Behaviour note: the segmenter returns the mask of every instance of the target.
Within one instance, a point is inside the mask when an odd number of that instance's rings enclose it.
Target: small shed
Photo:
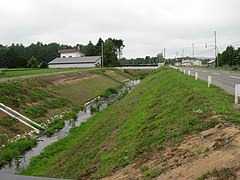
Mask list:
[[[215,67],[216,65],[216,61],[214,60],[209,60],[211,61],[207,62],[207,66],[210,67]]]
[[[91,68],[100,67],[101,65],[101,56],[88,56],[84,57],[74,57],[60,58],[56,58],[48,63],[49,68]]]

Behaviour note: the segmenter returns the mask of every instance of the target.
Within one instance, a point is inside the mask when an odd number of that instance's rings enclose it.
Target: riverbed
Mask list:
[[[32,157],[39,155],[43,150],[44,148],[53,143],[65,137],[69,134],[69,130],[73,127],[82,125],[81,124],[81,123],[86,121],[95,114],[92,114],[90,110],[91,106],[95,105],[96,101],[92,101],[91,103],[87,103],[85,110],[79,112],[76,121],[65,121],[65,125],[64,128],[50,136],[50,137],[43,135],[37,138],[38,143],[37,146],[26,152],[18,159],[16,160],[17,159],[12,160],[9,164],[5,165],[1,170],[0,168],[0,173],[9,174],[15,174],[19,173],[23,169],[27,167]],[[141,82],[140,80],[134,80],[127,82],[119,92],[105,100],[101,99],[97,102],[100,106],[99,107],[99,111],[101,111],[107,107],[108,105],[113,103],[117,101],[122,92],[126,90],[130,91],[133,87]]]

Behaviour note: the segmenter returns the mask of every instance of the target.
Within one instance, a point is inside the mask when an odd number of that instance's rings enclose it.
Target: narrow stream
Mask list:
[[[91,106],[95,104],[95,102],[92,102],[86,106],[86,110],[84,111],[80,111],[78,114],[77,120],[75,122],[65,121],[65,125],[64,128],[50,136],[51,137],[45,136],[41,136],[37,138],[38,142],[37,146],[26,152],[17,160],[12,160],[11,162],[0,169],[0,173],[7,174],[15,174],[21,171],[21,169],[25,168],[27,167],[29,163],[31,158],[40,154],[45,147],[63,138],[69,134],[69,130],[74,126],[78,126],[83,122],[87,121],[90,117],[94,115],[95,114],[91,114],[90,109]],[[133,87],[141,82],[140,80],[134,80],[126,83],[123,87],[119,93],[114,96],[111,96],[108,100],[102,101],[100,101],[100,107],[99,111],[103,110],[104,109],[108,106],[108,102],[111,101],[111,103],[116,102],[118,98],[119,95],[125,90],[126,90],[130,91]]]

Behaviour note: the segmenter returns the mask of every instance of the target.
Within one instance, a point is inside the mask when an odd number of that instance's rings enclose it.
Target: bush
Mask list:
[[[102,97],[107,98],[113,94],[116,94],[117,93],[117,89],[113,88],[109,88],[106,90],[105,91],[102,95]]]
[[[39,64],[39,68],[48,68],[48,64],[44,61],[43,61]]]

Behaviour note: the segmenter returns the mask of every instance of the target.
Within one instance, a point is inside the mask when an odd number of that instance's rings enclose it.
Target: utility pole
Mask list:
[[[192,43],[192,50],[193,60],[194,62],[194,43]]]
[[[163,56],[165,60],[166,58],[166,48],[164,48],[163,53],[164,51],[164,55]]]
[[[214,31],[215,43],[215,57],[216,63],[216,67],[218,67],[218,63],[217,50],[217,44],[216,35],[216,31]]]
[[[103,41],[101,44],[101,52],[102,50],[101,55],[102,55],[101,60],[101,64],[103,68]]]
[[[176,58],[175,63],[178,62],[178,52],[176,52]]]

